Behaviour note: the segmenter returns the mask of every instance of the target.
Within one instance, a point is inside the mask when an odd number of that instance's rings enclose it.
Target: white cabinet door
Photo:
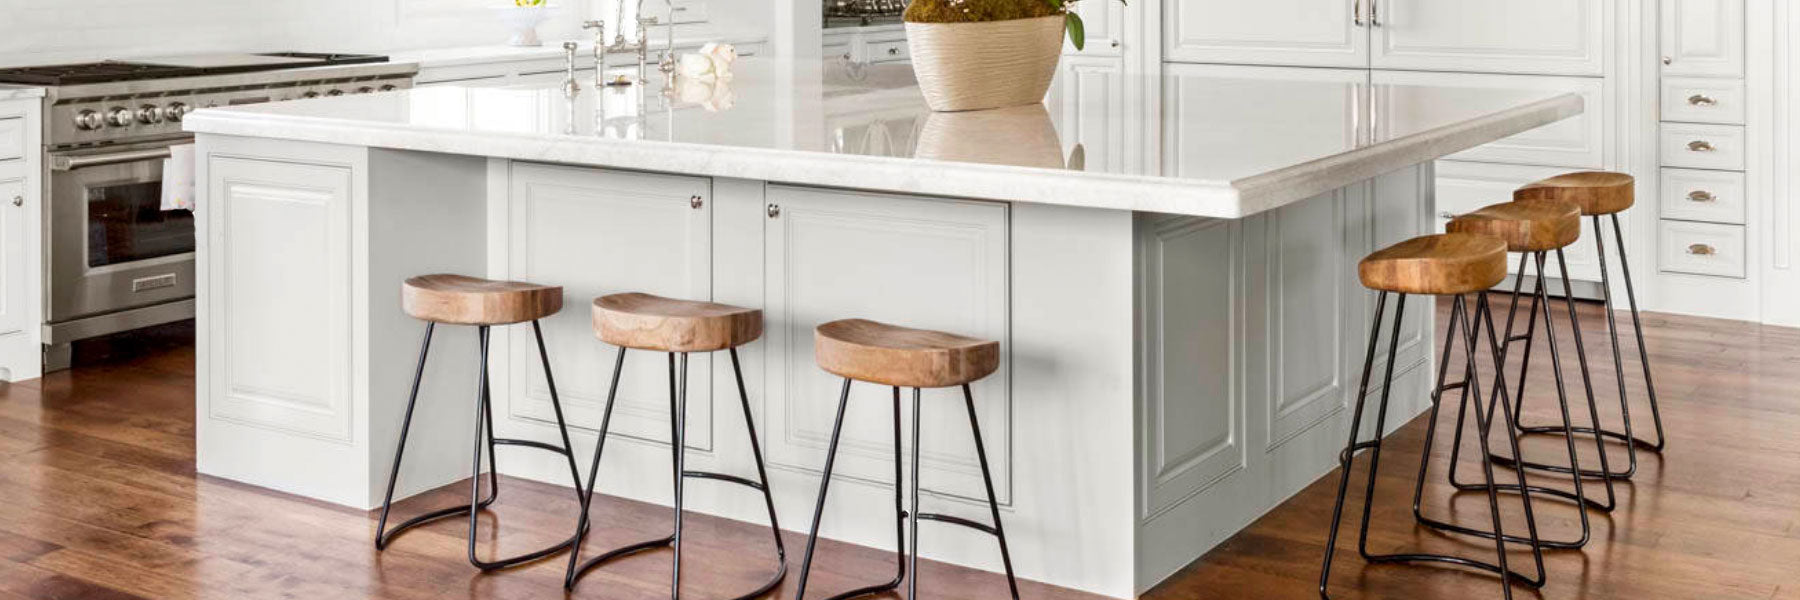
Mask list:
[[[1359,24],[1358,9],[1368,0],[1260,0],[1253,2],[1238,0],[1176,0],[1164,2],[1165,61],[1341,67],[1367,67],[1369,62],[1368,28]]]
[[[1084,50],[1076,51],[1072,43],[1065,42],[1065,52],[1094,56],[1117,56],[1121,55],[1124,36],[1123,28],[1125,24],[1124,12],[1125,4],[1117,0],[1092,0],[1075,3],[1076,14],[1081,18],[1086,35]]]
[[[1058,121],[1058,131],[1065,146],[1062,150],[1069,168],[1108,173],[1135,172],[1127,170],[1124,125],[1124,84],[1122,58],[1074,56],[1063,59],[1061,77],[1049,106]]]
[[[1605,0],[1511,0],[1503,2],[1484,0],[1370,0],[1377,9],[1372,19],[1372,65],[1376,68],[1602,76],[1605,51]]]
[[[1013,429],[1010,366],[1007,208],[1005,204],[912,197],[772,185],[767,188],[764,224],[764,265],[767,331],[764,344],[766,377],[765,452],[771,465],[815,474],[821,472],[843,381],[819,369],[814,358],[814,327],[842,318],[862,318],[1001,341],[1002,358],[998,372],[972,385],[999,501],[1010,503]],[[923,390],[923,486],[938,493],[982,499],[984,490],[959,391],[951,388]],[[834,476],[886,486],[895,470],[892,391],[875,383],[853,386]]]
[[[1387,139],[1392,132],[1420,130],[1412,123],[1437,121],[1429,111],[1434,107],[1481,108],[1498,111],[1518,104],[1518,91],[1531,90],[1547,97],[1562,93],[1581,94],[1587,108],[1582,114],[1452,155],[1450,159],[1517,164],[1567,167],[1571,169],[1598,169],[1606,167],[1609,115],[1605,84],[1601,79],[1582,77],[1398,71],[1374,71],[1377,139]]]
[[[354,443],[353,358],[343,350],[353,347],[353,292],[352,172],[348,167],[211,156],[205,210],[209,240],[201,256],[208,262],[206,286],[209,353],[207,419],[227,421],[343,443]]]
[[[555,372],[557,388],[571,425],[598,430],[617,349],[594,341],[591,326],[591,301],[605,294],[636,292],[693,300],[712,300],[710,178],[517,163],[511,167],[510,203],[507,218],[509,279],[560,284],[564,288],[565,310],[542,321],[548,353],[557,365],[579,365]],[[613,435],[664,444],[670,439],[667,357],[653,352],[631,352],[626,359],[610,430]],[[513,345],[509,395],[512,415],[554,423],[549,391],[528,326],[507,328]],[[702,451],[712,448],[711,353],[690,356],[687,444]]]
[[[24,181],[20,179],[0,181],[0,253],[5,253],[0,258],[0,336],[21,332],[27,327],[27,304],[31,298],[27,291],[31,286],[27,285],[25,257],[26,253],[25,228],[26,214]],[[10,365],[0,365],[0,368],[10,368]]]
[[[1690,77],[1742,77],[1744,73],[1745,35],[1744,0],[1662,0],[1661,37],[1663,72],[1665,76]]]

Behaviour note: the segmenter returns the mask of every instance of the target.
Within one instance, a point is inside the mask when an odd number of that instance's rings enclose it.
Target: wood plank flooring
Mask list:
[[[587,575],[573,594],[565,596],[560,583],[568,555],[498,574],[478,575],[465,560],[466,520],[452,519],[398,536],[386,552],[376,553],[371,544],[377,513],[347,509],[195,474],[194,464],[194,357],[191,327],[164,328],[164,335],[122,344],[111,353],[120,356],[30,382],[0,387],[0,600],[247,598],[346,599],[541,598],[667,599],[672,552],[660,550],[622,559]],[[690,513],[684,535],[683,594],[696,599],[727,598],[757,586],[773,571],[773,546],[765,528]],[[484,517],[477,540],[484,557],[528,551],[568,537],[578,507],[568,489],[504,477],[494,519]],[[814,598],[886,580],[895,570],[892,553],[821,539],[808,596]],[[667,534],[670,518],[666,507],[601,497],[587,555],[611,546]],[[921,560],[920,596],[955,599],[999,598],[1008,595],[1004,576]],[[468,500],[466,482],[398,503],[395,515],[403,516]],[[790,575],[772,597],[792,598],[805,541],[803,533],[785,534]],[[1094,600],[1096,596],[1024,581],[1020,591],[1033,599]]]
[[[1665,455],[1640,452],[1640,471],[1633,481],[1615,486],[1620,506],[1611,514],[1590,512],[1593,540],[1585,551],[1548,551],[1544,557],[1549,579],[1541,591],[1515,586],[1516,598],[1800,600],[1800,330],[1646,313],[1646,339],[1670,444]],[[1318,481],[1145,596],[1153,600],[1207,598],[1314,599],[1339,471]],[[1334,598],[1500,598],[1497,577],[1456,568],[1366,564],[1357,552],[1356,539],[1368,462],[1366,454],[1356,462],[1330,589]],[[1493,542],[1446,535],[1415,525],[1410,505],[1428,414],[1388,438],[1382,458],[1368,550],[1378,554],[1424,549],[1493,561]],[[1439,425],[1435,461],[1424,492],[1426,514],[1474,527],[1491,528],[1485,493],[1454,494],[1444,477],[1454,414],[1447,413]],[[1603,423],[1619,424],[1618,387],[1603,311],[1591,302],[1578,310]],[[1535,350],[1525,398],[1525,423],[1560,423],[1548,353],[1541,340]],[[1623,362],[1637,433],[1654,437],[1635,343],[1625,337]],[[1570,503],[1538,498],[1534,506],[1545,538],[1574,539],[1580,535],[1579,515]],[[1588,420],[1565,313],[1557,300],[1559,341],[1578,426]],[[1527,438],[1523,452],[1537,461],[1568,463],[1560,438]],[[1508,532],[1526,530],[1517,496],[1501,496]],[[1479,481],[1480,469],[1470,457],[1476,443],[1472,436],[1464,445],[1462,481]],[[1528,551],[1508,553],[1514,569],[1534,573]],[[1584,468],[1598,464],[1592,440],[1578,447]],[[1532,483],[1571,489],[1569,481],[1533,476]],[[1616,467],[1624,465],[1623,445],[1611,445],[1608,456]],[[1630,336],[1629,313],[1618,313],[1622,335]],[[1516,377],[1519,352],[1510,352],[1511,377]],[[1447,323],[1448,303],[1440,302],[1439,324]],[[1597,481],[1585,488],[1590,495],[1605,493]],[[1453,354],[1453,369],[1462,364],[1462,354]],[[1507,296],[1493,295],[1501,311]]]
[[[0,600],[180,598],[562,598],[558,559],[497,575],[477,575],[465,563],[461,520],[408,533],[382,554],[370,547],[375,516],[194,474],[193,463],[193,351],[185,330],[121,349],[121,357],[23,384],[0,387]],[[1546,553],[1550,582],[1540,591],[1516,588],[1518,598],[1800,600],[1800,331],[1731,322],[1647,314],[1647,336],[1671,443],[1665,457],[1640,452],[1640,475],[1616,488],[1621,508],[1612,514],[1590,513],[1594,540],[1587,550]],[[1334,472],[1151,592],[1145,598],[1317,598],[1316,580],[1337,477]],[[1352,495],[1331,590],[1336,598],[1498,598],[1498,583],[1486,574],[1431,567],[1366,566],[1356,553],[1354,517],[1361,515],[1359,496]],[[1376,553],[1419,548],[1491,559],[1494,546],[1414,528],[1408,503],[1426,423],[1422,416],[1388,439],[1369,546]],[[756,526],[691,516],[684,591],[690,598],[720,598],[761,581],[771,543]],[[479,532],[481,552],[516,552],[565,537],[575,502],[566,489],[505,478],[497,508],[504,537],[486,520]],[[661,550],[624,560],[583,580],[574,598],[666,598],[670,553]],[[878,581],[892,571],[890,553],[824,541],[809,597]],[[661,534],[669,525],[665,508],[607,498],[590,549]],[[923,566],[922,597],[951,599],[1004,598],[1003,577],[932,562]],[[1583,329],[1605,422],[1617,423],[1617,387],[1602,314],[1594,305],[1582,305]],[[1466,524],[1486,525],[1485,495],[1452,495],[1442,475],[1449,448],[1441,441],[1425,493],[1425,511]],[[1526,421],[1547,422],[1558,417],[1546,348],[1538,345],[1527,393]],[[1539,500],[1539,524],[1547,538],[1579,535],[1579,514],[1564,502]],[[403,504],[405,513],[466,500],[466,488],[452,486]],[[1032,599],[1092,599],[1068,590],[1027,582],[1022,593]],[[1535,459],[1556,460],[1560,442],[1529,439],[1524,452]],[[1634,416],[1648,423],[1641,378],[1627,378]],[[1582,397],[1565,326],[1560,337],[1572,394]],[[1517,499],[1502,497],[1509,532],[1523,529]],[[803,537],[787,533],[790,569],[798,569]],[[1635,346],[1626,341],[1624,367],[1636,375]],[[1514,567],[1531,570],[1530,553],[1513,551]],[[790,598],[797,578],[791,576],[774,597]],[[1358,490],[1368,462],[1360,459],[1352,483]],[[1463,478],[1479,477],[1465,453]],[[1567,483],[1539,477],[1533,482],[1567,487]],[[1447,414],[1438,435],[1451,433]],[[1588,444],[1583,464],[1595,459]]]

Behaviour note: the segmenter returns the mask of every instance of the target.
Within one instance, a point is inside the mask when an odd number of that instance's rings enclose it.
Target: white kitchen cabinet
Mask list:
[[[1338,67],[1368,67],[1370,54],[1369,42],[1370,30],[1360,13],[1363,3],[1352,0],[1263,0],[1252,2],[1237,0],[1168,0],[1163,3],[1164,61],[1183,62]]]
[[[35,287],[28,285],[25,258],[27,254],[25,241],[27,210],[36,210],[35,202],[27,209],[25,183],[24,178],[0,179],[0,252],[5,253],[0,258],[0,340],[5,340],[33,325],[29,320],[28,304],[32,299],[27,291]]]
[[[1605,167],[1610,113],[1604,82],[1597,78],[1471,73],[1442,73],[1386,70],[1373,72],[1371,79],[1383,93],[1375,101],[1379,112],[1375,120],[1378,139],[1386,139],[1388,131],[1417,131],[1412,119],[1431,120],[1430,107],[1451,105],[1472,106],[1490,105],[1499,111],[1508,100],[1492,94],[1486,90],[1542,90],[1548,93],[1574,93],[1583,96],[1585,107],[1580,115],[1452,155],[1449,159],[1456,160],[1567,167],[1571,169],[1600,169]],[[1455,95],[1457,102],[1447,103],[1445,95]]]
[[[1602,76],[1606,45],[1606,0],[1510,0],[1503,2],[1468,0],[1366,0],[1370,3],[1371,65],[1376,68],[1389,69]]]
[[[1662,75],[1669,77],[1703,77],[1740,78],[1745,74],[1745,0],[1661,0],[1661,22]]]
[[[1529,183],[1568,172],[1567,168],[1483,163],[1444,160],[1437,164],[1437,231],[1442,232],[1450,217],[1470,212],[1485,206],[1512,201],[1513,191]],[[1572,280],[1598,282],[1600,278],[1591,218],[1583,217],[1580,240],[1564,249]],[[1560,276],[1555,257],[1551,256],[1546,266],[1552,276]],[[1509,272],[1516,272],[1518,264],[1516,256],[1509,259]],[[1614,251],[1610,239],[1610,224],[1606,224],[1609,252]],[[1629,219],[1622,224],[1629,226]]]
[[[40,328],[42,313],[41,229],[42,225],[40,135],[43,128],[39,120],[41,100],[33,97],[0,102],[0,381],[21,381],[41,376],[42,356]]]
[[[1596,76],[1604,75],[1609,38],[1607,24],[1612,0],[1517,0],[1509,2],[1478,0],[1273,0],[1253,2],[1234,0],[1170,0],[1163,2],[1164,61],[1244,64]]]
[[[1085,41],[1083,50],[1077,51],[1071,42],[1065,42],[1065,53],[1093,56],[1121,56],[1124,42],[1126,21],[1125,11],[1126,5],[1119,0],[1091,0],[1074,3],[1074,11],[1081,18],[1085,33]]]
[[[1060,76],[1063,81],[1052,89],[1056,95],[1049,104],[1053,115],[1058,118],[1064,157],[1070,157],[1069,167],[1110,172],[1128,172],[1127,155],[1124,126],[1124,67],[1122,59],[1100,56],[1077,55],[1063,57]]]
[[[547,349],[561,370],[554,375],[570,425],[598,431],[617,349],[594,342],[590,318],[592,299],[612,293],[639,292],[684,299],[712,300],[711,238],[712,223],[710,178],[512,163],[505,223],[490,224],[509,244],[506,253],[508,279],[553,282],[564,287],[565,310],[542,321]],[[660,444],[668,443],[670,422],[666,357],[654,352],[635,352],[628,356],[610,429],[612,434]],[[548,388],[535,352],[511,352],[510,415],[554,424]],[[689,446],[703,451],[712,448],[711,353],[690,357]],[[528,326],[508,328],[508,336],[516,348],[530,348],[536,343]]]
[[[1006,204],[922,198],[771,185],[767,187],[764,224],[765,356],[765,451],[772,466],[817,474],[821,468],[843,380],[818,369],[814,357],[814,327],[827,321],[856,317],[1001,341],[1002,358],[998,372],[972,385],[1000,502],[1011,502],[1013,415],[1010,374],[1008,254],[1008,212]],[[958,390],[924,390],[924,489],[965,498],[982,498],[984,492]],[[857,417],[847,422],[835,470],[838,477],[877,482],[889,481],[894,470],[892,424],[881,416],[892,409],[889,388],[863,382],[853,386],[849,411]]]

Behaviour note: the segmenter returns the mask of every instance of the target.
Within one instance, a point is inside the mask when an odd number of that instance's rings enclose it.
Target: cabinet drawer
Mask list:
[[[1745,120],[1745,90],[1743,81],[1710,79],[1682,79],[1668,78],[1662,82],[1661,102],[1662,120],[1669,121],[1743,125]]]
[[[0,119],[0,160],[14,159],[22,157],[24,152],[24,143],[23,118],[10,118]]]
[[[874,63],[897,62],[910,60],[909,47],[905,40],[898,41],[874,42],[867,44],[868,62]]]
[[[1743,170],[1745,163],[1745,133],[1743,127],[1723,125],[1677,124],[1666,123],[1662,126],[1660,140],[1660,156],[1663,166],[1723,170]]]
[[[1743,278],[1746,274],[1746,253],[1745,230],[1743,226],[1663,220],[1659,237],[1661,270],[1665,272]]]
[[[1665,219],[1741,224],[1745,223],[1746,206],[1745,199],[1745,174],[1737,172],[1664,168],[1660,175],[1660,216]]]

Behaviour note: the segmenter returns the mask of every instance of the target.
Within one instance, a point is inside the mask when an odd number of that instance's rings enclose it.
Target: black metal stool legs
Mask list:
[[[904,482],[902,478],[901,410],[900,388],[893,387],[893,411],[895,466],[894,503],[896,518],[896,573],[892,580],[882,584],[862,587],[832,596],[827,600],[838,600],[895,589],[905,577],[908,569],[908,562],[906,525],[909,514],[902,509]],[[828,448],[812,522],[794,600],[803,600],[813,559],[842,429],[852,380],[846,378],[843,383],[837,412]]]
[[[1528,489],[1524,489],[1521,473],[1521,494],[1527,518],[1528,536],[1521,540],[1531,546],[1537,569],[1536,577],[1527,577],[1509,568],[1506,547],[1510,537],[1503,531],[1492,462],[1483,461],[1485,480],[1493,528],[1497,559],[1496,564],[1455,556],[1421,553],[1376,555],[1368,551],[1367,542],[1386,413],[1392,382],[1393,359],[1404,315],[1404,294],[1400,295],[1389,350],[1389,362],[1377,414],[1374,440],[1358,443],[1362,417],[1367,401],[1367,391],[1386,295],[1380,294],[1351,428],[1351,437],[1339,459],[1343,473],[1333,512],[1333,520],[1326,548],[1319,589],[1321,598],[1328,598],[1329,577],[1351,470],[1356,452],[1365,449],[1370,451],[1370,474],[1364,497],[1363,515],[1358,545],[1359,553],[1370,563],[1445,563],[1479,569],[1500,575],[1504,597],[1511,599],[1513,581],[1533,587],[1541,586],[1545,577],[1542,552]],[[1440,386],[1440,390],[1465,387],[1462,397],[1465,403],[1471,398],[1476,404],[1475,415],[1483,457],[1490,453],[1488,440],[1492,426],[1487,410],[1480,406],[1482,395],[1479,390],[1476,351],[1482,321],[1488,324],[1490,344],[1494,344],[1492,321],[1485,295],[1478,295],[1475,317],[1471,319],[1463,297],[1457,296],[1453,302],[1450,330],[1453,334],[1460,321],[1466,333],[1463,337],[1467,359],[1464,380],[1460,386]],[[1500,408],[1505,421],[1505,430],[1514,445],[1512,409],[1503,403]],[[1433,393],[1434,408],[1442,394]],[[1428,454],[1431,448],[1428,444],[1423,450]]]
[[[456,515],[469,514],[467,555],[471,564],[482,571],[498,570],[542,559],[573,546],[578,538],[572,537],[558,544],[529,553],[494,561],[481,561],[476,551],[479,514],[497,499],[499,481],[495,457],[497,445],[509,445],[531,447],[561,454],[568,458],[572,477],[579,500],[581,482],[573,454],[539,325],[533,320],[533,328],[563,443],[562,447],[529,440],[498,438],[494,436],[491,393],[489,388],[488,365],[490,330],[488,326],[478,326],[480,354],[477,399],[475,409],[475,427],[470,504],[432,511],[405,521],[390,531],[385,528],[416,403],[435,323],[428,323],[405,414],[378,526],[376,548],[383,549],[399,534],[414,527]],[[489,496],[481,498],[482,451],[485,447],[488,457]]]
[[[587,527],[598,470],[608,432],[626,349],[621,348],[616,362],[595,454],[591,465],[587,489],[583,496],[575,543],[565,575],[565,589],[572,589],[581,576],[590,570],[616,558],[659,547],[670,546],[674,553],[670,593],[672,598],[680,598],[681,560],[684,502],[684,482],[688,477],[728,482],[755,489],[763,494],[771,523],[770,528],[777,552],[777,570],[771,577],[752,591],[736,597],[741,600],[760,597],[776,587],[786,576],[785,550],[776,514],[739,360],[734,348],[729,350],[738,391],[757,471],[757,480],[722,473],[685,470],[685,432],[688,384],[688,353],[679,353],[679,368],[676,364],[677,353],[670,353],[671,454],[674,497],[672,534],[664,537],[631,544],[611,550],[585,562],[579,560],[580,542]]]

